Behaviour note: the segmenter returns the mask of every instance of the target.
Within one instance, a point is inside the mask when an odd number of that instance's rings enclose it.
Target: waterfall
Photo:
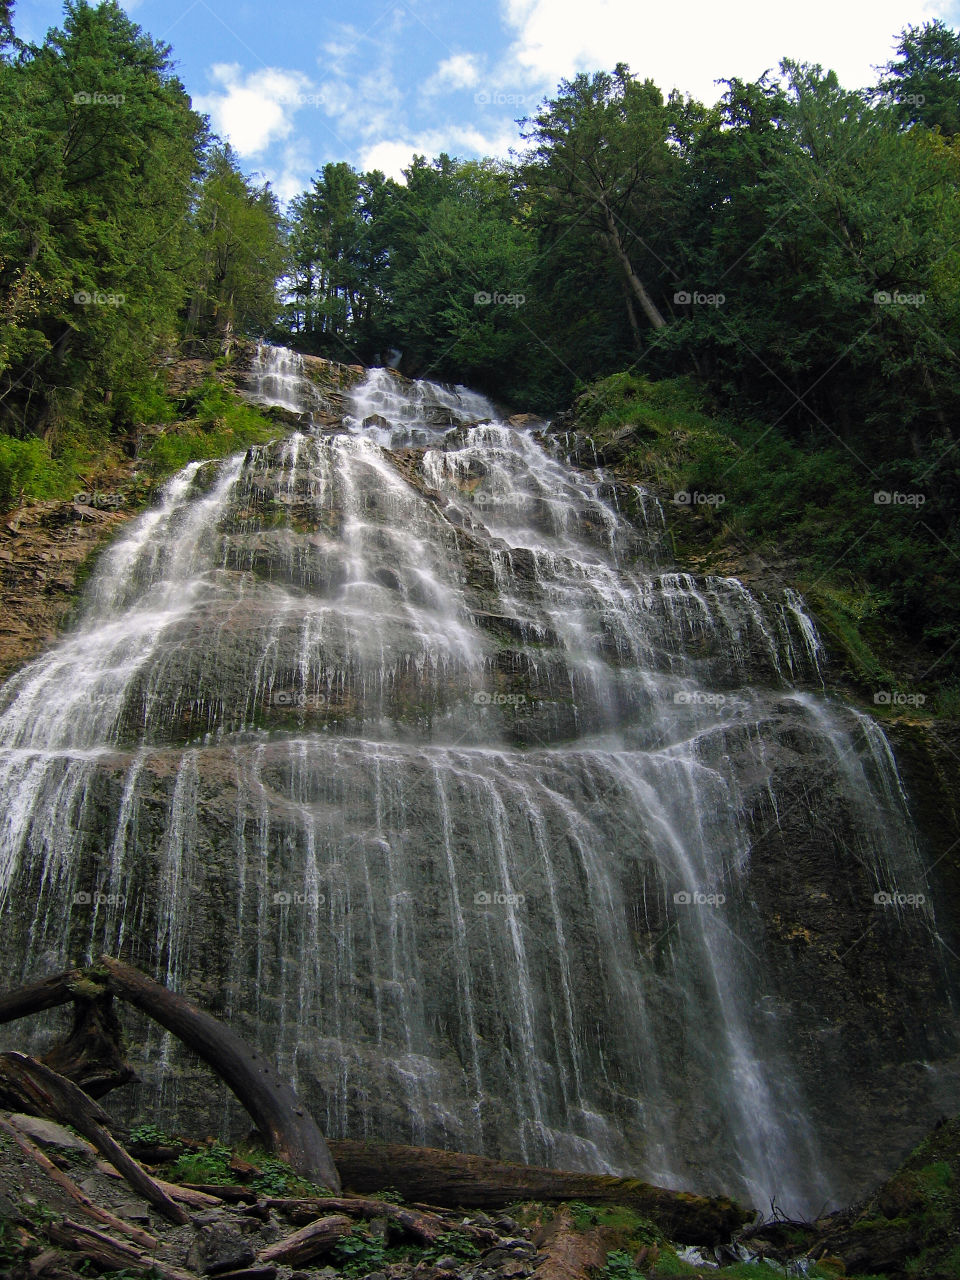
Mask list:
[[[218,1013],[275,1056],[329,1134],[430,1144],[556,1166],[626,1173],[805,1213],[851,1191],[853,1175],[836,1150],[848,1138],[854,1164],[868,1151],[830,1104],[844,1053],[824,1031],[834,1017],[798,918],[814,908],[777,879],[820,857],[810,899],[844,893],[847,911],[907,947],[935,1000],[938,967],[931,912],[883,911],[874,894],[928,898],[923,869],[892,754],[877,726],[824,695],[824,647],[800,596],[789,590],[755,594],[735,578],[680,573],[667,552],[665,513],[653,493],[568,464],[546,431],[509,426],[483,396],[372,370],[354,391],[339,429],[306,429],[218,464],[190,464],[99,559],[74,630],[0,689],[0,955],[9,981],[30,980],[109,951],[143,967]],[[141,1089],[169,1125],[235,1113],[198,1069],[143,1023]],[[264,346],[253,371],[255,397],[310,416],[319,401],[299,356]]]

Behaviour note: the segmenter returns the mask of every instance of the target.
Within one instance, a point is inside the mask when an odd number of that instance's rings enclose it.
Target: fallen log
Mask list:
[[[582,1231],[575,1228],[571,1212],[565,1207],[533,1235],[541,1258],[537,1266],[537,1280],[586,1280],[602,1271],[606,1263],[608,1251],[616,1247],[617,1231],[611,1228],[593,1227]]]
[[[4,996],[0,996],[0,1024],[11,1021],[67,1003],[74,999],[73,986],[84,978],[80,970],[74,970],[30,984]]]
[[[272,1265],[245,1268],[228,1272],[219,1272],[216,1280],[275,1280],[277,1273],[277,1267]]]
[[[202,1194],[218,1202],[237,1203],[256,1203],[259,1197],[257,1191],[234,1184],[207,1184],[185,1183],[181,1185],[191,1192]]]
[[[257,1257],[258,1263],[272,1263],[295,1266],[307,1261],[331,1249],[341,1237],[349,1233],[353,1226],[350,1218],[344,1215],[334,1215],[319,1219],[290,1236],[262,1250]]]
[[[104,955],[100,962],[107,972],[110,989],[162,1025],[202,1058],[227,1084],[254,1120],[267,1145],[301,1176],[337,1193],[340,1189],[340,1180],[326,1140],[291,1086],[276,1073],[267,1059],[249,1046],[240,1036],[186,1000],[129,966]]]
[[[220,1198],[201,1191],[196,1188],[168,1182],[155,1177],[156,1184],[173,1200],[178,1201],[193,1208],[202,1209],[217,1207],[222,1203]]]
[[[150,1248],[158,1246],[158,1240],[148,1233],[125,1222],[97,1205],[24,1134],[4,1118],[0,1116],[0,1130],[7,1134],[18,1146],[24,1154],[36,1163],[52,1181],[56,1183],[81,1209],[90,1218],[126,1235],[140,1245]]]
[[[119,1270],[130,1269],[158,1276],[165,1280],[196,1280],[196,1274],[185,1271],[99,1231],[84,1226],[65,1218],[62,1222],[51,1222],[43,1227],[44,1234],[55,1243],[73,1252],[79,1253],[106,1270]]]
[[[728,1239],[756,1215],[725,1197],[709,1197],[669,1190],[637,1179],[567,1171],[497,1161],[484,1157],[429,1148],[340,1140],[329,1143],[345,1186],[359,1194],[393,1188],[407,1201],[422,1201],[440,1206],[458,1206],[468,1208],[496,1208],[520,1201],[577,1201],[621,1204],[650,1219],[670,1238],[682,1243],[713,1245]]]
[[[137,1192],[162,1215],[174,1224],[183,1225],[189,1221],[189,1215],[169,1198],[149,1175],[112,1137],[100,1122],[102,1110],[75,1085],[43,1064],[19,1052],[0,1053],[0,1075],[15,1082],[40,1105],[47,1109],[45,1114],[62,1123],[69,1124],[85,1137],[124,1177]]]
[[[435,1214],[375,1199],[356,1196],[288,1199],[274,1198],[265,1201],[266,1207],[277,1211],[294,1223],[310,1223],[322,1214],[331,1212],[366,1218],[384,1218],[425,1244],[434,1244],[442,1234],[451,1231],[451,1224]],[[499,1233],[486,1228],[458,1224],[455,1229],[480,1243],[489,1244],[499,1240]]]

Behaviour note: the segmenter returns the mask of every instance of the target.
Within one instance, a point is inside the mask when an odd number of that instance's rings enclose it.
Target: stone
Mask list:
[[[248,1237],[230,1222],[222,1222],[202,1227],[199,1235],[190,1249],[187,1258],[187,1265],[206,1276],[230,1270],[239,1270],[252,1265],[256,1257],[256,1251]]]
[[[49,1120],[21,1113],[12,1113],[9,1118],[14,1127],[20,1132],[42,1147],[49,1147],[80,1152],[95,1157],[97,1153],[94,1147],[87,1141],[64,1126]]]

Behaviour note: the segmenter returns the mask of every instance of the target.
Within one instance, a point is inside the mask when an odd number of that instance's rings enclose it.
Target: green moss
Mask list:
[[[625,1206],[613,1204],[594,1205],[574,1201],[567,1203],[574,1229],[580,1231],[601,1227],[621,1232],[623,1245],[629,1245],[636,1249],[643,1245],[665,1242],[665,1237],[654,1223]]]

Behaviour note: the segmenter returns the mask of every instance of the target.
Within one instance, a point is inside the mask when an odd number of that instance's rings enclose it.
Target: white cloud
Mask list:
[[[740,0],[735,4],[719,4],[714,0],[681,0],[680,4],[665,5],[647,0],[592,0],[586,20],[582,0],[503,0],[504,20],[515,36],[508,59],[516,68],[519,76],[550,88],[579,71],[608,69],[625,60],[636,75],[652,77],[665,92],[675,87],[712,102],[719,94],[715,79],[737,76],[751,80],[786,57],[821,64],[834,70],[850,89],[874,83],[873,67],[889,60],[897,34],[904,26],[948,14],[951,0],[846,0],[805,0],[803,4],[775,5],[766,0]],[[682,32],[692,33],[692,40],[679,37]]]
[[[454,54],[440,63],[436,71],[424,84],[423,92],[428,95],[471,88],[478,83],[480,74],[478,60],[474,54]]]
[[[501,126],[495,133],[486,133],[472,126],[448,126],[418,133],[411,138],[379,141],[365,149],[360,155],[359,166],[364,172],[379,168],[386,176],[402,182],[402,170],[409,165],[414,155],[421,154],[432,160],[443,151],[454,156],[480,155],[506,158],[510,148],[517,145],[518,137],[515,129]]]
[[[211,94],[195,96],[195,108],[209,114],[215,130],[231,144],[242,157],[260,156],[272,143],[289,138],[293,131],[293,114],[302,107],[322,105],[322,95],[302,72],[269,67],[246,74],[239,64],[216,64],[210,69],[209,76],[218,87]]]

